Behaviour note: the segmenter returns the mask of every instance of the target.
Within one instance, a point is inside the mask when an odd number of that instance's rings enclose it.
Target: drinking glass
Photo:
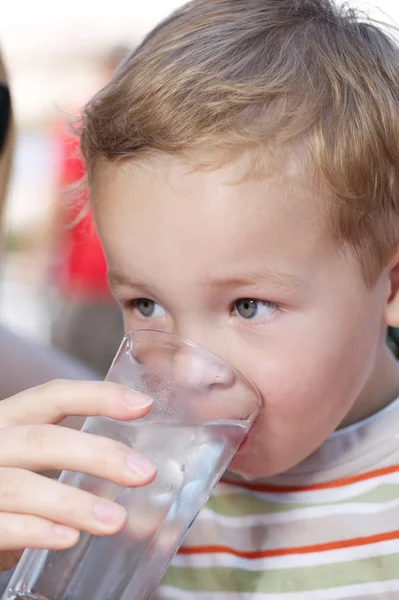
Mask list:
[[[197,344],[168,333],[151,330],[138,330],[125,336],[106,378],[153,397],[152,409],[144,418],[125,422],[99,416],[86,418],[83,431],[120,441],[152,460],[157,468],[156,478],[150,484],[136,488],[124,488],[107,480],[80,473],[62,472],[60,481],[118,503],[126,508],[128,516],[126,524],[120,532],[110,537],[100,537],[82,533],[76,546],[65,550],[25,550],[2,600],[133,600],[145,600],[150,596],[177,550],[187,530],[203,506],[254,422],[261,405],[259,393],[245,377],[221,359]]]

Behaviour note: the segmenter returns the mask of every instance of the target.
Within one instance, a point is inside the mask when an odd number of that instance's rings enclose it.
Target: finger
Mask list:
[[[0,402],[0,427],[16,425],[42,423],[57,423],[69,416],[92,416],[101,415],[121,420],[135,419],[144,416],[150,409],[152,402],[151,398],[124,386],[111,382],[73,381],[63,380],[56,380],[22,392]]]
[[[76,544],[79,539],[79,533],[78,531],[46,520],[42,518],[28,515],[7,513],[0,513],[0,550],[21,550],[27,548],[53,549],[55,550],[68,548]]]
[[[0,429],[0,446],[2,450],[0,457],[0,466],[22,468],[34,471],[54,470],[65,470],[84,473],[110,480],[124,487],[130,487],[147,484],[154,479],[156,472],[155,464],[133,451],[122,443],[112,439],[52,425],[38,425],[28,426],[23,426]]]
[[[2,512],[39,517],[71,528],[75,530],[84,531],[97,536],[114,534],[124,526],[127,516],[125,508],[105,498],[100,498],[88,492],[46,478],[40,475],[19,469],[0,469],[0,515]],[[113,496],[118,491],[114,487]]]

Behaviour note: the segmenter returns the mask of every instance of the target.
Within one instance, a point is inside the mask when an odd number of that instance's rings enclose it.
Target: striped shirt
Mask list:
[[[399,399],[372,417],[335,433],[308,459],[290,471],[266,481],[249,483],[230,478],[219,485],[189,531],[181,548],[151,600],[372,600],[399,600]]]

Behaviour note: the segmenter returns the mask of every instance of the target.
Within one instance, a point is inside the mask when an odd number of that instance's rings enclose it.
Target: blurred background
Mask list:
[[[0,321],[15,331],[47,343],[55,343],[54,324],[57,318],[67,325],[70,315],[63,310],[67,275],[63,263],[70,250],[66,245],[72,240],[61,242],[65,220],[60,214],[60,205],[66,206],[65,194],[60,194],[60,188],[69,183],[80,173],[81,165],[71,156],[76,149],[65,128],[65,113],[74,113],[109,77],[116,64],[128,50],[132,50],[152,27],[174,9],[183,4],[181,0],[113,0],[109,4],[87,0],[69,0],[67,5],[46,0],[1,2],[0,13],[0,43],[9,71],[17,130],[16,150],[11,187],[6,208],[6,258],[4,262],[0,290]],[[376,0],[372,3],[358,1],[354,3],[379,20],[396,25],[399,21],[399,3],[395,0]],[[97,274],[88,276],[97,280],[102,277],[101,265]],[[101,302],[108,302],[105,294]],[[74,219],[69,215],[69,226]]]

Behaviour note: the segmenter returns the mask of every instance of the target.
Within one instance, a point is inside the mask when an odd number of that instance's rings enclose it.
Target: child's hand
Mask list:
[[[78,541],[80,530],[96,535],[109,535],[115,533],[123,527],[126,519],[126,512],[121,506],[102,500],[88,492],[76,489],[47,478],[37,472],[53,469],[78,471],[108,479],[122,486],[140,486],[148,483],[155,477],[155,469],[151,463],[120,443],[113,440],[55,425],[69,415],[101,415],[122,420],[128,420],[145,416],[151,405],[151,399],[117,384],[106,382],[77,382],[59,380],[28,390],[0,402],[0,550],[13,550],[27,547],[57,549],[70,547]]]

